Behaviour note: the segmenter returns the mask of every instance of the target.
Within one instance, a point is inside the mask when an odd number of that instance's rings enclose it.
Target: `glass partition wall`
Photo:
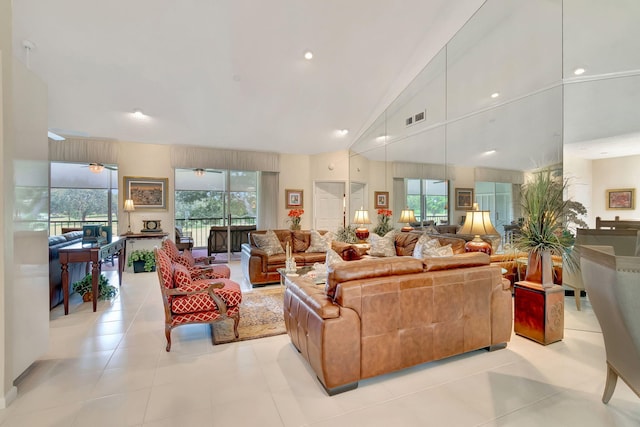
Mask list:
[[[634,138],[640,135],[640,112],[633,101],[640,96],[639,37],[640,2],[629,0],[600,1],[596,0],[488,0],[350,148],[350,180],[359,193],[350,195],[349,208],[351,212],[363,205],[375,219],[374,192],[387,190],[397,229],[401,209],[415,203],[415,182],[426,180],[445,183],[448,193],[446,222],[458,225],[464,217],[466,208],[460,208],[455,196],[462,190],[473,189],[474,199],[483,210],[491,210],[493,223],[499,228],[521,217],[519,191],[528,174],[545,167],[561,170],[564,163],[574,162],[587,143],[594,146],[610,145],[640,145]],[[579,163],[571,168],[587,184],[571,186],[590,212],[585,194],[605,192],[586,177],[586,165]],[[632,183],[621,180],[620,186],[627,187]],[[575,74],[580,67],[586,70],[582,75]]]

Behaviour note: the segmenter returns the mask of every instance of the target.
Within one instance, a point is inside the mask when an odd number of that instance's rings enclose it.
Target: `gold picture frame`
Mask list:
[[[388,209],[389,205],[389,192],[383,191],[375,191],[374,194],[375,204],[374,202],[375,209]]]
[[[133,199],[135,210],[167,210],[168,202],[168,178],[131,177],[123,177],[123,207],[124,205],[124,200]]]
[[[631,210],[635,209],[635,188],[627,188],[625,189],[612,189],[606,190],[607,203],[606,205],[608,210]]]
[[[304,207],[303,202],[303,190],[299,189],[285,189],[285,201],[286,209],[301,209]]]
[[[474,192],[473,188],[455,188],[455,210],[469,210],[473,208]]]

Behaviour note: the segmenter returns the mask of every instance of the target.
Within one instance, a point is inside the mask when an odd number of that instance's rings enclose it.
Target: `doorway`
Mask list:
[[[346,223],[345,186],[345,182],[321,182],[319,181],[314,183],[314,228],[318,230],[326,230],[334,232]]]

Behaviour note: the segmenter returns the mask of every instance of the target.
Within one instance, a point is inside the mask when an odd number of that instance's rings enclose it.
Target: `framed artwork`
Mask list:
[[[389,192],[382,192],[376,191],[374,192],[375,202],[375,209],[388,209],[389,205]]]
[[[629,188],[627,189],[616,189],[606,190],[607,196],[607,209],[628,209],[632,210],[635,209],[635,189]]]
[[[285,195],[286,209],[299,209],[303,208],[303,190],[297,189],[285,189]]]
[[[455,188],[455,210],[468,210],[473,208],[474,192],[473,188]]]
[[[124,177],[123,182],[124,196],[123,200],[132,199],[136,210],[166,210],[168,205],[167,201],[168,193],[168,178],[129,177]]]

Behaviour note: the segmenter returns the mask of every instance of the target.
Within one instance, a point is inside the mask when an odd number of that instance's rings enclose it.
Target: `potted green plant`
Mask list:
[[[81,295],[84,302],[92,301],[93,297],[92,282],[92,274],[87,274],[83,279],[73,284],[73,290]],[[116,296],[118,291],[116,287],[109,285],[109,281],[104,274],[99,275],[98,294],[98,300],[106,299],[110,299]]]
[[[155,271],[155,256],[153,251],[145,249],[139,249],[131,252],[128,256],[127,260],[127,264],[130,268],[132,265],[134,269],[134,273],[145,272],[150,272]]]
[[[358,239],[355,232],[356,228],[354,225],[349,225],[345,227],[339,227],[335,234],[334,240],[341,242],[348,243],[357,243]]]
[[[564,194],[567,183],[560,177],[555,177],[548,168],[534,174],[533,178],[521,187],[521,205],[524,218],[516,244],[519,249],[530,254],[527,266],[526,280],[539,283],[544,287],[553,287],[553,275],[552,256],[556,255],[568,261],[568,265],[575,262],[570,256],[571,251],[574,241],[573,235],[567,231],[565,222],[569,211],[576,208],[568,200],[564,200]]]

